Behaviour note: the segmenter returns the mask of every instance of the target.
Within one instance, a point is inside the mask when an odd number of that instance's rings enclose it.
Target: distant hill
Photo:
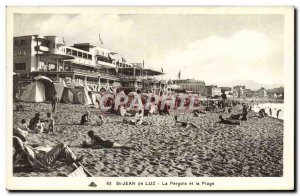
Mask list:
[[[209,85],[217,85],[219,87],[231,87],[239,85],[245,85],[247,89],[256,90],[261,89],[259,88],[264,87],[266,89],[272,89],[276,88],[283,87],[283,84],[265,84],[259,83],[255,81],[251,80],[231,80],[233,81],[229,81],[206,84]]]

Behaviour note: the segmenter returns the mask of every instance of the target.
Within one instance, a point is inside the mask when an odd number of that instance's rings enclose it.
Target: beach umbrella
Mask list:
[[[129,93],[128,96],[134,96],[132,97],[137,96],[138,96],[140,95],[136,92],[133,91]]]
[[[123,92],[125,91],[120,91],[120,92],[116,94],[119,96],[125,96],[127,95]]]

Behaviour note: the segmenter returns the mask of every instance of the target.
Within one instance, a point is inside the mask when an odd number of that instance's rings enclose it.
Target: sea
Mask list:
[[[282,103],[264,103],[260,104],[257,104],[253,106],[253,111],[256,112],[257,112],[261,109],[265,109],[266,113],[270,116],[276,118],[277,118],[277,112],[280,108],[281,112],[280,110],[278,118],[283,120],[284,118],[284,104]],[[271,108],[271,112],[270,110]]]

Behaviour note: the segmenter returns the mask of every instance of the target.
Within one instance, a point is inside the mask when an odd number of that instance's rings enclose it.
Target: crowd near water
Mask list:
[[[255,104],[253,107],[253,111],[255,112],[259,112],[259,110],[264,109],[265,109],[266,113],[268,113],[269,116],[272,117],[284,120],[284,104],[282,103],[262,103],[260,104]]]

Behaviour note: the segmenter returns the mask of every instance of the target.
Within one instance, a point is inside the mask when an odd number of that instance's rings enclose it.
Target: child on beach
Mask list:
[[[45,121],[45,132],[48,133],[54,133],[54,118],[53,120],[52,115],[49,111],[47,114],[47,119]]]
[[[35,133],[39,133],[43,132],[44,128],[44,123],[42,123],[42,120],[40,118],[40,113],[36,113],[34,118],[31,119],[29,123],[29,126],[28,126],[30,130],[31,130]]]
[[[89,116],[89,112],[87,111],[81,118],[80,125],[87,125],[90,121]]]
[[[56,109],[57,104],[59,100],[57,96],[57,94],[55,91],[52,95],[51,103],[52,105],[52,112],[54,113]]]

